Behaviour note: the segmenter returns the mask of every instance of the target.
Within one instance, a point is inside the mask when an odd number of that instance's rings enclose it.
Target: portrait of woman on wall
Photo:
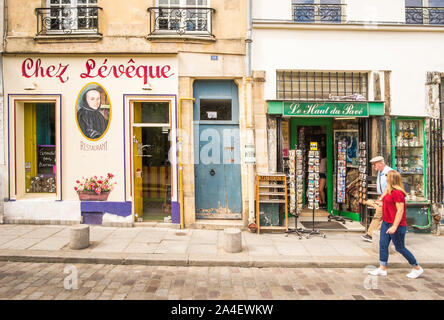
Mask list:
[[[79,128],[85,137],[90,140],[98,140],[104,135],[108,127],[110,119],[111,109],[108,96],[103,87],[96,83],[92,83],[85,86],[79,94],[76,107],[76,117]]]

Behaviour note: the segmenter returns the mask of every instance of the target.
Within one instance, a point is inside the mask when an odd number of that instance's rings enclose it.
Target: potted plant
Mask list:
[[[75,181],[77,185],[73,188],[77,193],[80,201],[106,201],[110,193],[114,188],[114,186],[118,183],[110,181],[114,178],[114,174],[108,173],[104,179],[101,175],[100,177],[95,176],[88,178],[82,177],[82,179]]]

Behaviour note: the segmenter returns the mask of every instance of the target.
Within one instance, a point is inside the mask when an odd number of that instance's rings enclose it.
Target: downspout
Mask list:
[[[183,173],[182,152],[183,147],[182,142],[182,126],[181,122],[182,112],[182,100],[190,100],[194,102],[196,98],[179,98],[178,111],[178,132],[177,147],[178,151],[179,173],[179,197],[180,219],[180,228],[184,230],[184,205],[183,182]]]
[[[4,54],[6,50],[6,40],[8,31],[7,16],[7,0],[3,0],[3,10],[1,13],[2,16],[0,20],[2,24],[3,32],[1,42],[2,40],[2,49],[0,53],[0,79],[1,83],[0,86],[1,94],[2,112],[4,112],[4,79],[3,74],[4,68],[3,64],[4,60]],[[4,196],[3,194],[4,190],[3,188],[5,179],[4,178],[5,170],[6,172],[5,158],[0,159],[0,167],[1,165],[0,174],[0,224],[4,224]],[[2,134],[2,138],[3,144],[0,146],[4,148],[5,140],[3,136],[4,126],[4,121],[1,127],[3,129],[0,133],[1,136]]]
[[[252,89],[252,68],[251,64],[252,30],[252,0],[247,0],[247,23],[246,46],[246,107],[247,119],[246,123],[247,135],[247,145],[255,151],[254,134],[254,119]],[[255,222],[255,208],[254,204],[255,192],[255,172],[254,163],[247,163],[248,173],[248,184],[249,206],[249,215],[248,224],[251,229],[256,229]]]

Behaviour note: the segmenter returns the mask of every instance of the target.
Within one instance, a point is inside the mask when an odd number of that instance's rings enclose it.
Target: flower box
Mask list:
[[[107,201],[110,191],[106,192],[102,192],[99,194],[95,193],[97,192],[89,191],[84,191],[86,190],[82,191],[78,191],[77,193],[80,201]]]

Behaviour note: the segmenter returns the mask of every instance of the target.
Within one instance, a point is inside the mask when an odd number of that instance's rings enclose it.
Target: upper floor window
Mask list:
[[[344,7],[341,0],[292,0],[293,18],[294,22],[305,22],[309,23],[316,22],[320,22],[339,23],[345,20],[345,16]]]
[[[215,10],[209,7],[209,0],[157,0],[158,7],[153,7],[148,9],[151,19],[151,34],[158,33],[170,33],[182,35],[185,34],[201,34],[212,35],[211,20],[212,14]]]
[[[276,73],[277,79],[277,85],[276,98],[283,100],[305,100],[309,101],[318,100],[331,100],[335,101],[340,100],[349,101],[354,100],[359,101],[368,99],[368,74],[364,72],[360,72],[308,71],[281,70]]]
[[[440,25],[444,25],[444,0],[405,0],[406,24],[419,24]]]
[[[53,34],[88,33],[98,33],[98,10],[102,8],[97,7],[97,0],[47,0],[47,8],[37,8],[36,10],[38,26],[38,34]]]

